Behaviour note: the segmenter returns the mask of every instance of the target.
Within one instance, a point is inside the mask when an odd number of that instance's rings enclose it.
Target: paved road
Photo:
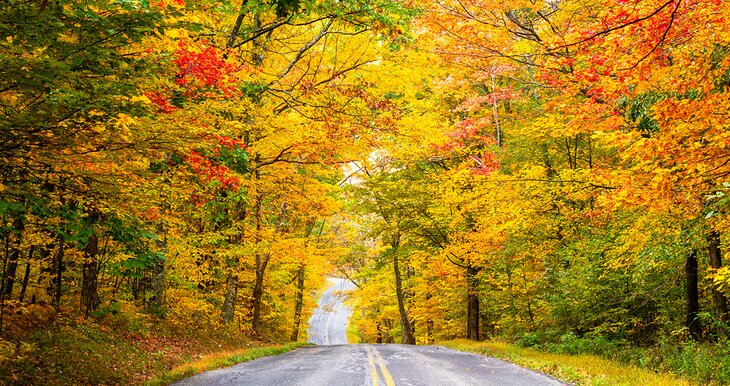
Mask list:
[[[489,357],[461,352],[437,346],[373,345],[340,345],[305,347],[279,356],[263,358],[233,366],[229,368],[207,372],[184,380],[176,384],[180,386],[207,385],[228,385],[264,386],[279,385],[316,386],[330,385],[337,386],[391,386],[395,385],[434,386],[477,386],[563,385],[562,383],[547,376],[530,371],[513,364]]]
[[[345,292],[353,289],[354,285],[349,280],[337,278],[327,278],[331,285],[321,296],[318,302],[318,306],[315,310],[309,322],[308,337],[308,342],[320,345],[328,345],[347,344],[346,328],[351,311],[349,307],[343,304]]]
[[[320,297],[317,309],[310,320],[309,340],[318,346],[304,347],[282,355],[262,358],[223,369],[206,372],[183,380],[175,384],[179,386],[211,385],[282,386],[288,385],[307,386],[392,386],[397,385],[432,386],[472,386],[562,385],[562,383],[547,376],[524,369],[516,365],[490,357],[456,351],[439,346],[376,345],[369,344],[347,345],[346,327],[350,309],[342,303],[343,293],[351,288],[352,284],[342,279],[328,279],[334,284]]]

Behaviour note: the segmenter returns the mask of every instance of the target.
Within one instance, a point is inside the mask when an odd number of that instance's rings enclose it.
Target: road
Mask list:
[[[397,385],[432,386],[468,386],[473,385],[488,386],[563,385],[559,381],[542,374],[530,371],[508,362],[485,356],[461,352],[438,346],[381,345],[367,344],[347,345],[346,330],[350,309],[342,303],[343,292],[351,288],[352,284],[342,279],[329,279],[332,283],[319,300],[317,309],[310,320],[309,341],[318,346],[304,347],[282,355],[262,358],[223,369],[206,372],[183,380],[175,384],[179,386],[225,385],[268,386],[274,385],[321,386],[392,386]]]
[[[562,385],[562,383],[547,376],[524,369],[516,365],[490,357],[456,351],[438,346],[422,346],[358,344],[304,347],[282,355],[262,358],[223,369],[206,372],[179,382],[177,386],[227,385],[265,386],[280,385],[317,386],[329,385],[338,386],[391,386],[395,385],[434,386],[477,386]]]
[[[308,342],[320,345],[330,345],[347,344],[346,330],[349,317],[351,312],[350,308],[343,303],[346,291],[352,290],[354,286],[349,280],[337,278],[327,278],[331,284],[318,300],[318,305],[309,321],[308,337]]]

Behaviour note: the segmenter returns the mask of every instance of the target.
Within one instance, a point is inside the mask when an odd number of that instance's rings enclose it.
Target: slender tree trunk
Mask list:
[[[151,304],[155,307],[159,309],[163,308],[166,285],[166,269],[165,260],[167,244],[166,234],[156,241],[157,248],[160,254],[156,263],[153,269],[151,284],[153,294],[151,300]],[[160,226],[157,232],[164,233],[164,228]]]
[[[252,329],[255,333],[260,333],[261,323],[261,310],[263,294],[265,273],[270,257],[270,253],[255,253],[255,281],[252,296],[252,303],[251,307],[253,312],[251,325]],[[256,211],[255,215],[256,223],[256,238],[259,243],[261,240],[261,231],[263,227],[263,211],[262,196],[258,194],[256,201]],[[277,224],[277,232],[279,226]]]
[[[686,325],[693,340],[698,341],[702,339],[702,330],[700,322],[698,318],[699,308],[698,274],[698,263],[696,255],[696,251],[693,250],[690,254],[687,255],[685,267],[687,294],[687,312]]]
[[[56,274],[54,282],[54,301],[53,303],[55,307],[59,307],[61,299],[62,291],[62,278],[64,267],[65,240],[61,238],[59,241],[59,248],[56,254],[55,259],[55,266]]]
[[[12,296],[20,255],[24,225],[21,215],[19,214],[13,222],[13,227],[17,235],[14,245],[10,249],[10,253],[7,266],[4,272],[5,277],[5,281],[2,289],[5,299],[10,299]]]
[[[80,298],[81,310],[87,317],[90,312],[96,309],[101,302],[98,293],[98,277],[99,271],[98,263],[99,241],[98,235],[94,234],[89,237],[88,242],[84,250],[85,257],[85,261],[83,265],[81,299]]]
[[[165,262],[164,258],[158,260],[155,266],[154,266],[151,280],[152,296],[150,300],[151,305],[159,309],[163,307],[164,303],[165,292],[166,286],[166,269]]]
[[[383,343],[390,344],[390,343],[394,343],[394,339],[390,332],[393,327],[393,325],[392,320],[388,319],[386,319],[384,323],[384,328]]]
[[[302,262],[297,273],[297,295],[295,308],[294,323],[291,339],[293,341],[297,341],[300,329],[304,295],[305,285],[306,264]],[[308,247],[309,243],[309,238],[316,224],[317,220],[310,220],[306,223],[304,235],[306,239],[305,243],[305,247]],[[325,221],[322,221],[322,225],[319,232],[319,236],[321,237]]]
[[[237,295],[239,282],[238,269],[234,264],[231,264],[229,273],[226,282],[226,290],[221,317],[224,324],[229,324],[234,320],[236,307],[238,299]],[[241,229],[241,232],[230,239],[231,244],[242,244],[245,231]],[[247,214],[246,210],[240,210],[237,220],[244,223]],[[239,331],[240,329],[240,319],[239,321]]]
[[[720,236],[717,232],[713,231],[708,235],[709,253],[709,260],[711,268],[718,269],[722,267],[722,253],[720,247]],[[726,297],[717,286],[713,285],[712,287],[713,297],[715,308],[719,318],[723,322],[727,324],[728,322],[728,303]]]
[[[15,277],[17,272],[18,261],[20,253],[20,249],[13,247],[10,252],[10,254],[6,268],[5,273],[5,279],[3,289],[3,295],[4,299],[9,299],[12,297],[12,293],[15,281]]]
[[[530,322],[530,331],[534,331],[535,329],[534,312],[533,313],[531,298],[528,293],[527,295],[526,293],[526,306],[528,315]],[[525,285],[525,288],[528,288],[529,284],[525,274],[524,271],[522,273],[523,281]]]
[[[402,344],[415,344],[415,335],[413,325],[407,313],[405,302],[405,296],[403,288],[398,256],[399,240],[397,235],[392,245],[393,251],[393,261],[397,299],[401,325],[402,335]]]
[[[476,268],[469,266],[466,272],[468,293],[467,306],[467,339],[471,340],[478,341],[480,337],[480,333],[479,329],[480,323],[480,309],[478,291],[478,280],[477,275],[479,271]]]
[[[31,246],[29,252],[28,260],[25,267],[19,299],[20,302],[23,302],[26,294],[31,268],[31,262],[34,254],[35,246]]]
[[[133,298],[135,301],[139,301],[140,296],[141,279],[138,277],[134,278],[133,278],[131,282]],[[136,271],[136,275],[140,275],[140,272],[138,268]]]
[[[0,288],[4,288],[6,278],[5,271],[7,267],[8,258],[10,253],[10,235],[6,235],[5,240],[5,248],[3,262],[3,274],[1,283]],[[4,311],[5,295],[4,291],[0,291],[0,333],[4,333]],[[5,223],[5,219],[3,216],[3,226]]]
[[[259,333],[261,326],[261,309],[263,293],[264,276],[266,267],[268,260],[268,256],[266,255],[256,254],[256,264],[257,268],[255,272],[255,281],[252,296],[252,308],[253,312],[252,321],[252,328],[254,332]]]
[[[222,320],[225,325],[233,321],[235,313],[236,299],[237,299],[238,283],[239,279],[237,275],[231,272],[228,276],[226,282],[226,295],[225,295],[222,313]]]
[[[498,112],[496,92],[495,76],[492,73],[491,77],[491,81],[493,101],[493,118],[495,125],[495,138],[497,146],[502,146],[502,135],[500,125],[500,121]]]
[[[295,308],[294,320],[293,329],[291,337],[291,341],[297,341],[299,333],[302,313],[305,284],[305,267],[302,263],[297,273],[297,294]]]
[[[381,324],[380,320],[377,320],[376,323],[376,329],[377,333],[376,342],[378,344],[382,344],[383,342],[382,324]]]

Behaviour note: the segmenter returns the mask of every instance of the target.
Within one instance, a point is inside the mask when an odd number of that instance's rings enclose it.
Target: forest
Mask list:
[[[328,274],[352,280],[352,338],[360,342],[427,344],[461,338],[476,341],[498,339],[537,349],[571,354],[588,353],[673,372],[702,383],[730,384],[730,270],[721,260],[730,239],[730,19],[730,4],[721,0],[7,0],[0,3],[0,265],[0,379],[7,383],[31,383],[40,364],[67,362],[58,351],[59,336],[122,334],[114,338],[138,340],[163,347],[173,336],[202,336],[229,341],[296,342],[306,340],[306,322]],[[80,349],[79,361],[100,361],[100,356]],[[59,383],[79,381],[48,370]],[[120,384],[118,378],[82,382]]]

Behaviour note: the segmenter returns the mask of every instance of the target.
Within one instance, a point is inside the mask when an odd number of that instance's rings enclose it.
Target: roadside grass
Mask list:
[[[693,384],[673,374],[665,373],[658,373],[631,365],[598,357],[593,355],[573,355],[548,353],[525,348],[499,341],[476,342],[462,339],[447,341],[437,343],[456,350],[487,355],[506,360],[519,365],[549,374],[563,381],[579,385],[604,386],[632,386],[636,385],[651,386],[688,386]]]
[[[162,374],[145,383],[148,386],[153,386],[168,385],[188,377],[207,371],[231,366],[240,363],[249,361],[263,357],[282,354],[292,350],[306,345],[305,343],[299,342],[282,345],[275,345],[271,346],[219,352],[203,356],[201,359],[178,366],[169,371]]]

